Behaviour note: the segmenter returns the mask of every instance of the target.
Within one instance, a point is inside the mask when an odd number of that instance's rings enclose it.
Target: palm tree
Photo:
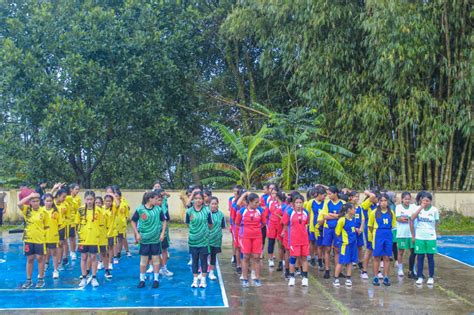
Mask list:
[[[264,181],[266,177],[271,176],[271,171],[276,169],[279,164],[275,163],[267,162],[266,159],[269,155],[264,149],[265,138],[269,131],[268,127],[264,124],[261,128],[255,135],[244,136],[239,132],[233,132],[230,128],[218,123],[212,125],[217,129],[224,141],[234,153],[238,162],[235,164],[214,162],[203,164],[194,169],[195,172],[216,172],[220,175],[210,176],[201,180],[202,184],[231,183],[235,183],[240,184],[246,188],[249,189],[257,183]]]

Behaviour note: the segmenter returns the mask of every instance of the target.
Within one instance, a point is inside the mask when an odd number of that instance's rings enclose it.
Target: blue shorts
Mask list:
[[[376,231],[376,233],[374,236],[374,243],[373,256],[375,257],[386,256],[391,257],[392,255],[392,244],[393,244],[391,231],[387,229],[388,233],[383,233],[386,231]]]
[[[359,234],[356,234],[356,239],[357,239],[356,241],[357,247],[361,247],[364,246],[365,242],[364,244],[364,237],[363,233]]]
[[[364,237],[365,241],[366,249],[371,250],[373,250],[372,241],[371,243],[368,239],[368,231],[367,228],[364,232]]]
[[[332,246],[337,244],[337,238],[335,234],[335,229],[329,228],[324,228],[323,233],[322,247],[323,246]]]
[[[310,232],[308,233],[309,237],[309,241],[311,242],[315,242],[316,241],[316,237],[314,232]]]
[[[342,264],[347,264],[356,263],[359,261],[358,258],[358,251],[357,242],[351,242],[353,243],[345,244],[340,244],[339,247],[339,263]]]

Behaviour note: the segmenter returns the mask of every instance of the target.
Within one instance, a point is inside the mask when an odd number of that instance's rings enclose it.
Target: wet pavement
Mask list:
[[[297,278],[297,286],[289,288],[281,273],[269,270],[266,258],[262,262],[262,287],[243,289],[240,286],[239,276],[230,264],[231,252],[230,236],[225,232],[223,251],[220,257],[221,270],[229,303],[229,309],[215,309],[185,310],[175,309],[159,310],[160,313],[169,314],[309,314],[327,313],[332,314],[358,314],[362,313],[371,314],[375,313],[392,314],[465,314],[474,313],[474,269],[436,254],[435,259],[436,266],[435,285],[430,288],[425,284],[420,288],[415,285],[413,280],[406,278],[398,278],[392,267],[392,287],[374,287],[369,280],[360,280],[358,269],[353,274],[353,288],[347,288],[343,285],[339,288],[332,287],[332,279],[323,279],[323,273],[314,268],[310,268],[310,282],[308,288],[301,288],[301,280]],[[155,314],[158,310],[128,310],[126,311],[112,311],[113,314]],[[183,239],[187,236],[185,229],[174,229],[171,232],[172,240]],[[72,314],[105,314],[107,311],[94,311],[73,311]],[[23,312],[14,312],[18,314]]]

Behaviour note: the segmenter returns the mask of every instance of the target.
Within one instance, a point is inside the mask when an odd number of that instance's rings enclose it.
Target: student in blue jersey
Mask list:
[[[366,198],[361,204],[362,212],[365,219],[364,232],[364,236],[366,243],[366,250],[364,255],[363,268],[361,274],[361,278],[365,280],[369,278],[367,272],[369,261],[372,256],[373,248],[371,238],[372,240],[371,233],[369,230],[368,225],[369,218],[371,213],[376,210],[379,200],[380,196],[380,192],[375,190],[369,191],[368,190],[364,191]]]
[[[338,221],[335,231],[336,235],[341,238],[341,242],[339,244],[339,260],[335,268],[334,286],[339,287],[340,285],[339,278],[343,265],[346,267],[347,274],[345,284],[348,288],[352,286],[351,273],[352,275],[352,263],[358,262],[358,249],[357,238],[358,232],[356,231],[357,221],[355,217],[356,213],[356,207],[350,202],[343,205],[339,214],[340,218]]]
[[[310,225],[312,225],[312,233],[314,233],[314,240],[315,252],[318,258],[317,261],[319,270],[324,270],[323,261],[323,248],[322,244],[323,238],[323,225],[319,224],[318,221],[319,214],[321,213],[326,197],[326,190],[323,186],[317,185],[314,190],[314,198],[311,203],[310,208],[311,208],[310,217]]]
[[[413,213],[414,207],[411,203],[412,198],[410,192],[403,192],[401,195],[401,204],[396,206],[395,212],[397,219],[397,229],[396,240],[398,244],[398,276],[402,277],[404,276],[403,267],[403,260],[405,251],[414,251],[414,244],[412,241],[412,234],[410,228],[411,217]],[[409,277],[411,277],[411,273],[413,266],[409,271]]]
[[[358,251],[358,266],[360,270],[363,270],[363,259],[364,253],[363,248],[364,244],[363,231],[365,224],[366,219],[363,212],[362,208],[358,205],[359,201],[359,193],[356,191],[351,191],[348,195],[350,202],[354,205],[355,209],[354,220],[355,218],[355,224],[356,240]]]
[[[390,272],[390,258],[392,254],[392,249],[393,237],[392,230],[396,225],[396,217],[394,212],[389,207],[389,197],[386,193],[381,195],[377,209],[369,215],[369,222],[368,224],[369,230],[372,236],[374,262],[373,267],[374,274],[373,283],[376,287],[380,285],[379,278],[377,275],[380,267],[380,263],[382,259],[384,263],[383,274],[383,284],[390,287],[391,283],[389,276]]]
[[[192,288],[206,288],[206,281],[208,265],[207,261],[209,253],[209,240],[210,230],[213,226],[212,216],[209,208],[204,205],[204,194],[200,191],[195,191],[192,197],[192,206],[186,210],[186,221],[185,221],[189,228],[188,243],[192,259],[192,265],[193,281],[191,285]],[[199,264],[201,267],[201,277],[199,277]]]
[[[337,224],[339,217],[339,212],[345,202],[339,199],[339,192],[338,188],[334,186],[330,186],[327,191],[328,196],[329,200],[325,201],[325,203],[318,219],[318,224],[324,224],[323,237],[322,246],[324,247],[325,269],[324,279],[330,279],[330,257],[331,249],[335,250],[334,251],[334,260],[336,265],[339,259],[338,239],[335,234],[335,228]]]
[[[422,192],[420,196],[420,206],[413,212],[411,219],[416,222],[411,224],[412,240],[415,244],[415,253],[417,256],[417,271],[418,279],[416,282],[417,285],[423,285],[423,276],[424,259],[426,254],[428,259],[429,277],[427,281],[427,285],[434,285],[434,277],[435,267],[434,256],[437,252],[437,233],[436,229],[439,222],[439,211],[436,207],[432,206],[432,195],[427,192]]]
[[[212,220],[214,223],[210,232],[209,238],[210,252],[210,263],[209,280],[216,280],[217,278],[214,272],[217,260],[217,254],[221,253],[222,241],[222,231],[226,226],[225,218],[223,212],[219,210],[219,201],[217,197],[211,197],[210,206]]]
[[[140,280],[137,288],[141,288],[145,287],[145,274],[149,256],[152,257],[154,277],[152,288],[159,288],[159,282],[160,259],[161,249],[161,243],[165,237],[165,232],[167,223],[163,211],[161,211],[160,207],[162,203],[162,196],[152,191],[144,194],[142,205],[137,208],[132,218],[131,223],[134,233],[136,242],[139,243],[140,267]]]

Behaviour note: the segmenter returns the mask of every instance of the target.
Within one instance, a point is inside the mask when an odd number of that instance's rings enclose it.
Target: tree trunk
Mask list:
[[[454,137],[454,131],[453,131],[450,138],[448,149],[448,153],[446,161],[446,165],[444,179],[444,183],[443,187],[447,190],[451,189],[452,177],[452,169],[453,157]]]
[[[457,175],[456,178],[453,188],[457,190],[462,188],[461,182],[461,178],[462,174],[465,169],[464,166],[464,162],[466,154],[467,153],[469,148],[470,148],[470,138],[468,138],[464,145],[463,151],[462,152],[460,161],[458,165]]]
[[[410,153],[410,144],[408,140],[410,139],[408,128],[404,128],[405,135],[405,139],[404,144],[406,147],[405,155],[407,166],[407,189],[412,189],[413,187],[413,180],[412,163]]]

